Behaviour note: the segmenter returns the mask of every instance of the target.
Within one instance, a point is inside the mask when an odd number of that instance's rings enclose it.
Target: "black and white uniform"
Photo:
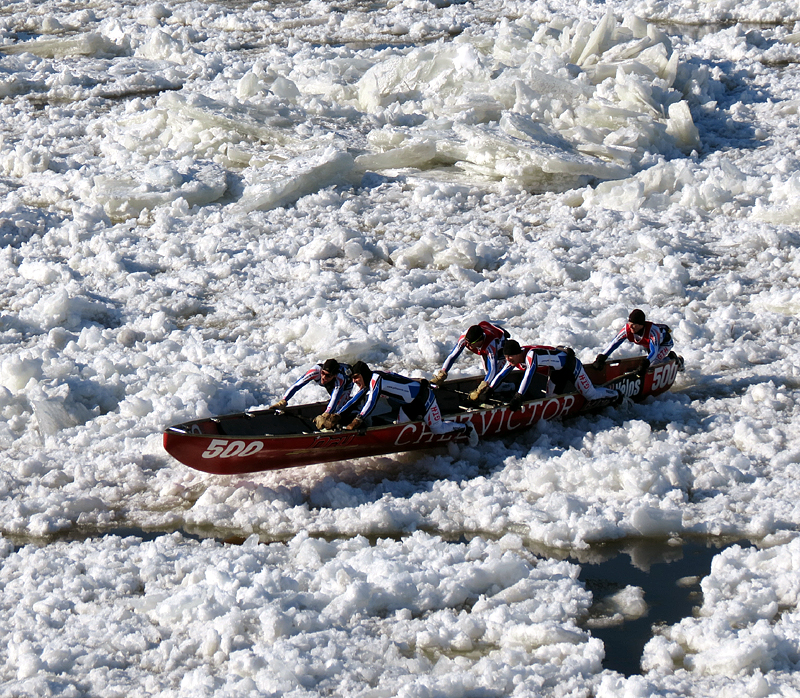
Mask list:
[[[288,402],[301,388],[311,382],[315,382],[325,388],[330,397],[324,413],[335,413],[340,411],[342,407],[350,398],[353,386],[351,365],[339,362],[339,371],[332,382],[323,385],[321,372],[323,364],[319,363],[310,369],[287,390],[282,399]]]
[[[506,363],[489,385],[493,389],[499,385],[505,375],[514,368],[523,369],[525,373],[518,389],[518,393],[524,397],[529,387],[534,374],[539,366],[551,368],[551,379],[555,385],[557,392],[561,392],[567,380],[573,380],[579,392],[589,401],[607,398],[615,398],[619,395],[615,389],[594,386],[586,374],[582,364],[575,356],[574,352],[555,347],[535,346],[522,346],[524,358],[522,362],[516,364],[506,357]]]
[[[369,385],[356,394],[338,412],[345,413],[352,407],[366,394],[366,400],[358,416],[365,420],[375,408],[380,397],[384,397],[393,407],[399,407],[398,423],[420,420],[424,421],[432,432],[439,434],[460,430],[466,431],[467,427],[463,424],[443,420],[436,398],[427,381],[416,380],[391,372],[373,371]]]

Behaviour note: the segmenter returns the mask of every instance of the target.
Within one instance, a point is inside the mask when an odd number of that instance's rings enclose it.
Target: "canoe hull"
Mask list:
[[[380,425],[357,431],[315,431],[309,420],[324,409],[324,403],[288,409],[285,415],[265,410],[199,420],[170,427],[164,432],[163,443],[168,453],[185,465],[210,474],[231,475],[265,471],[436,447],[452,441],[463,442],[466,438],[460,433],[434,434],[421,422]],[[500,436],[531,427],[538,422],[564,418],[606,407],[612,400],[602,400],[589,403],[578,393],[544,397],[524,404],[516,411],[499,403],[473,408],[464,404],[466,394],[481,378],[447,382],[438,392],[445,419],[471,423],[480,437]],[[587,372],[595,383],[618,389],[627,397],[637,400],[663,393],[671,387],[679,369],[677,360],[649,368],[644,381],[635,373],[640,365],[641,359],[627,359],[609,364],[599,373],[587,367]],[[446,396],[457,395],[456,402],[450,401],[448,410]]]

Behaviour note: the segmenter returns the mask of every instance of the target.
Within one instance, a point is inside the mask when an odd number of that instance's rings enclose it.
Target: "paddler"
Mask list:
[[[641,375],[646,373],[650,366],[664,361],[668,358],[674,358],[679,361],[679,368],[682,369],[683,360],[673,352],[673,341],[670,328],[666,325],[648,321],[643,310],[637,308],[631,311],[626,324],[602,352],[596,356],[595,360],[591,366],[596,369],[601,369],[610,355],[625,341],[641,346],[647,351],[647,355],[643,360],[640,370]]]
[[[445,434],[460,430],[467,437],[471,446],[477,445],[478,439],[477,432],[471,424],[443,420],[435,395],[427,380],[409,378],[392,372],[372,371],[364,361],[357,361],[352,368],[352,379],[359,391],[349,402],[342,407],[334,418],[339,417],[357,404],[362,397],[366,396],[366,401],[357,415],[344,429],[353,430],[361,427],[375,408],[380,397],[384,397],[392,407],[398,408],[399,412],[396,423],[422,420],[434,434]]]
[[[596,387],[588,377],[580,361],[571,348],[534,345],[521,346],[517,341],[510,339],[505,342],[505,364],[490,383],[486,392],[489,393],[497,387],[508,372],[515,368],[525,370],[518,389],[507,405],[512,409],[517,410],[524,400],[533,398],[527,394],[538,366],[550,367],[550,377],[556,394],[563,392],[569,381],[574,381],[576,387],[583,397],[588,401],[610,398],[620,399],[620,393],[616,390],[603,387]]]
[[[280,400],[270,406],[270,409],[284,409],[294,394],[307,384],[315,382],[326,390],[330,396],[329,401],[324,412],[315,418],[315,424],[318,429],[330,428],[330,417],[341,409],[350,398],[353,386],[352,373],[352,367],[348,364],[339,362],[335,359],[331,358],[317,364],[311,368],[288,389]]]
[[[470,397],[473,401],[478,400],[481,393],[494,378],[504,358],[503,348],[510,335],[506,330],[484,320],[476,325],[470,326],[465,333],[461,335],[440,369],[434,373],[431,382],[438,386],[445,380],[453,364],[465,349],[481,357],[485,373],[485,377],[476,390],[471,393]]]

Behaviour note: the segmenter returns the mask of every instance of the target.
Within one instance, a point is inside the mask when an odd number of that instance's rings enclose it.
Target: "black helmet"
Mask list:
[[[628,318],[628,322],[632,324],[637,324],[642,325],[646,322],[645,314],[642,310],[637,308],[631,311]]]
[[[340,366],[339,362],[335,359],[329,357],[322,365],[322,369],[328,373],[332,374],[336,374],[340,371]]]
[[[373,372],[364,361],[358,360],[352,367],[352,371],[353,375],[360,375],[366,383],[369,383]]]
[[[470,344],[474,344],[484,339],[485,333],[483,329],[478,325],[471,325],[465,334],[466,341]]]
[[[509,356],[518,354],[522,353],[522,349],[519,343],[516,340],[510,339],[504,343],[503,348],[503,352],[505,356]]]

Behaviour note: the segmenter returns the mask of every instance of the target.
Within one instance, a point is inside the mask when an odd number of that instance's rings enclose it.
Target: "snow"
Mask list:
[[[1,695],[251,695],[452,696],[690,696],[793,695],[800,691],[799,557],[798,322],[798,136],[800,11],[790,2],[614,0],[603,4],[535,0],[261,3],[218,2],[27,3],[11,0],[0,16],[0,622],[9,641],[0,648]],[[425,377],[437,369],[464,327],[482,319],[501,321],[520,341],[569,345],[590,362],[636,306],[670,327],[687,368],[669,393],[638,404],[467,446],[235,477],[208,476],[181,465],[164,453],[160,433],[170,424],[272,403],[311,363],[333,356]],[[644,650],[641,675],[627,677],[603,667],[604,647],[591,628],[642,617],[649,601],[642,587],[628,586],[596,608],[567,556],[616,539],[750,539],[754,548],[730,547],[716,555],[697,615],[658,629]],[[451,375],[473,375],[479,367],[465,355]],[[323,397],[306,387],[303,401]]]
[[[287,543],[260,544],[254,535],[239,547],[183,540],[179,533],[149,542],[116,537],[5,552],[3,622],[12,640],[4,654],[6,687],[14,694],[45,695],[70,667],[86,666],[82,689],[90,693],[188,694],[218,691],[300,694],[312,682],[322,691],[372,684],[390,692],[424,690],[435,675],[456,690],[479,686],[494,662],[483,661],[473,666],[458,660],[461,654],[494,652],[518,658],[500,680],[510,691],[522,675],[538,685],[569,679],[574,669],[598,670],[603,645],[575,626],[574,617],[587,609],[590,596],[575,579],[576,567],[565,562],[534,561],[516,546],[474,539],[470,544],[452,544],[422,532],[401,541],[383,540],[374,545],[362,536],[328,542],[301,534]],[[518,663],[523,656],[534,658],[529,666]],[[542,595],[555,599],[542,605]]]

